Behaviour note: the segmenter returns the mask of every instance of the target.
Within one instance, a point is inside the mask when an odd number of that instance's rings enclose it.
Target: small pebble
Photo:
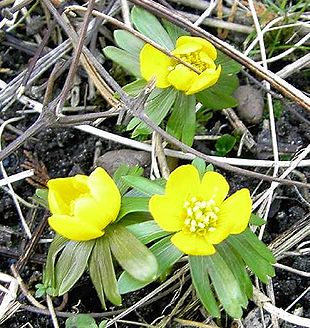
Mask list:
[[[234,96],[238,99],[239,103],[237,110],[239,118],[249,124],[256,124],[261,122],[263,117],[264,99],[261,91],[249,85],[245,85],[240,87],[234,92]]]
[[[99,157],[96,161],[96,166],[103,167],[110,175],[114,175],[113,174],[120,165],[125,164],[131,167],[137,165],[144,168],[148,166],[151,161],[151,157],[149,153],[144,151],[139,151],[127,149],[121,149],[119,150],[115,150],[106,152],[105,154]]]

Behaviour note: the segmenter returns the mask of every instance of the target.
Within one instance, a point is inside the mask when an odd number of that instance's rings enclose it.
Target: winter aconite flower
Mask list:
[[[48,220],[50,225],[56,232],[65,237],[72,240],[81,241],[97,238],[104,234],[104,229],[107,225],[115,220],[120,210],[121,198],[118,188],[112,179],[103,168],[98,168],[89,175],[91,176],[79,175],[72,177],[52,179],[48,181],[48,201],[50,210],[52,215]]]
[[[229,186],[226,180],[221,174],[214,172],[206,172],[201,181],[197,169],[192,165],[183,165],[172,172],[167,182],[164,195],[155,195],[151,197],[149,205],[150,211],[158,225],[165,231],[176,232],[171,239],[172,243],[183,252],[190,255],[209,255],[214,253],[215,249],[213,245],[221,242],[231,234],[238,234],[244,231],[248,224],[251,212],[252,202],[250,197],[249,190],[244,188],[236,192],[225,200],[229,190]]]
[[[214,46],[210,42],[198,37],[182,36],[177,39],[176,47],[171,53],[176,57],[191,65],[196,71],[189,68],[175,59],[168,56],[149,44],[145,44],[140,53],[140,64],[141,74],[148,82],[152,77],[156,77],[156,86],[159,88],[166,88],[172,86],[179,90],[184,91],[188,96],[210,87],[218,81],[221,71],[221,66],[216,67],[215,61],[217,57],[217,52]]]

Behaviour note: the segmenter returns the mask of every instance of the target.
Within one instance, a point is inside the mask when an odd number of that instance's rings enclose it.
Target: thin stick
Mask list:
[[[50,313],[52,321],[54,328],[59,328],[59,324],[58,323],[57,318],[53,304],[50,295],[48,295],[47,293],[46,298],[48,309]]]
[[[34,175],[34,170],[28,170],[14,174],[10,176],[4,177],[4,178],[0,180],[0,187],[25,179],[30,177]]]
[[[297,71],[310,66],[310,53],[307,53],[306,55],[302,57],[290,64],[286,66],[276,73],[279,76],[285,79]]]

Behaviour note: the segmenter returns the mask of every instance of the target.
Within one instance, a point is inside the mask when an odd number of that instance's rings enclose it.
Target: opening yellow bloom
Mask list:
[[[244,188],[236,192],[225,200],[229,190],[229,186],[224,176],[216,172],[206,172],[201,181],[197,169],[192,165],[184,165],[173,171],[169,177],[166,186],[165,195],[155,195],[150,198],[149,209],[155,220],[162,229],[166,231],[176,232],[171,239],[172,243],[183,252],[190,255],[210,255],[214,253],[215,249],[213,245],[221,242],[231,234],[238,234],[244,231],[248,224],[250,218],[252,205],[250,194],[248,189]]]
[[[221,71],[221,66],[216,67],[215,61],[217,57],[217,52],[214,46],[209,42],[199,37],[181,36],[176,43],[176,48],[171,52],[174,56],[192,65],[199,73],[182,64],[175,59],[168,56],[149,44],[145,44],[140,53],[140,68],[142,77],[148,81],[155,76],[156,80],[156,86],[159,88],[166,88],[172,86],[179,90],[184,91],[188,96],[210,87],[218,81]]]
[[[115,220],[119,212],[121,203],[121,198],[119,190],[113,180],[103,168],[97,168],[91,173],[89,177],[84,175],[77,175],[73,177],[52,179],[48,181],[48,201],[50,210],[52,215],[48,220],[50,226],[59,234],[71,240],[82,241],[98,238],[104,234],[103,230],[107,225]]]

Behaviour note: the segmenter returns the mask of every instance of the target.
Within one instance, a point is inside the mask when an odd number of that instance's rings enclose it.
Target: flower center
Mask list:
[[[193,66],[194,67],[201,72],[209,68],[209,65],[201,60],[199,52],[195,51],[197,52],[193,52],[186,54],[177,54],[176,57],[177,57]]]
[[[207,201],[203,200],[204,201],[200,201],[195,197],[191,197],[184,202],[184,207],[186,211],[186,217],[184,221],[184,229],[189,232],[195,233],[204,236],[208,231],[212,231],[216,230],[217,220],[218,216],[217,215],[220,209],[215,205],[215,201],[212,199]]]

